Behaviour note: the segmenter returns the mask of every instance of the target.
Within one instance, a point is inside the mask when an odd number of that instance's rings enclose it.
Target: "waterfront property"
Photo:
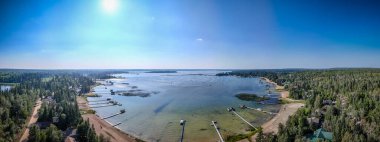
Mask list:
[[[318,128],[310,138],[311,141],[314,142],[325,141],[329,141],[331,142],[333,140],[333,136],[332,132],[328,132],[326,131],[322,128],[319,129]]]

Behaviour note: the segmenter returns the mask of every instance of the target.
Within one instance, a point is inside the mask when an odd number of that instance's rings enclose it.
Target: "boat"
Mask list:
[[[118,105],[118,103],[119,102],[115,101],[110,102],[114,104],[112,105]]]
[[[247,108],[246,105],[240,105],[240,108],[243,109]]]
[[[180,120],[180,125],[184,125],[186,121],[187,120]]]
[[[230,112],[233,111],[234,111],[236,110],[232,107],[230,107],[226,109]]]

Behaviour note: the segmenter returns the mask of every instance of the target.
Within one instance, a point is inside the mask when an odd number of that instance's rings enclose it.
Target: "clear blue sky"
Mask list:
[[[380,0],[342,0],[338,1],[330,0],[265,0],[260,1],[250,0],[130,0],[113,0],[106,2],[99,0],[8,0],[0,1],[0,68],[36,68],[51,69],[74,68],[194,68],[246,69],[267,68],[319,68],[342,67],[380,67]]]

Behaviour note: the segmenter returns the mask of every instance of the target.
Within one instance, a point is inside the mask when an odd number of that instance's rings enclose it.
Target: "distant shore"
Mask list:
[[[105,138],[109,138],[111,142],[139,142],[143,141],[139,139],[131,135],[130,135],[123,131],[115,127],[114,127],[108,122],[104,120],[103,120],[95,114],[89,113],[85,114],[82,114],[82,118],[85,120],[89,119],[90,124],[94,125],[95,130],[97,134],[98,135],[102,134]],[[79,97],[78,95],[77,99],[78,105],[80,110],[86,112],[91,111],[91,109],[88,104],[88,101],[83,97]]]

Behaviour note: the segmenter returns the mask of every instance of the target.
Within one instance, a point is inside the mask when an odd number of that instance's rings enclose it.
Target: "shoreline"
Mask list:
[[[81,115],[84,120],[89,120],[90,124],[94,126],[96,134],[99,136],[102,135],[106,138],[109,138],[111,142],[137,142],[144,141],[140,139],[127,133],[116,127],[113,127],[111,123],[107,121],[102,119],[96,114],[90,113],[86,113],[88,114],[83,114]],[[77,100],[78,104],[80,110],[85,112],[92,111],[93,111],[89,106],[86,98],[81,96],[77,96]]]
[[[278,133],[278,127],[279,123],[285,124],[289,116],[294,114],[298,109],[305,105],[296,100],[288,99],[289,92],[285,90],[283,86],[281,86],[265,77],[259,77],[266,82],[274,85],[277,92],[281,93],[280,99],[288,102],[281,105],[279,112],[269,120],[259,127],[262,127],[263,133]],[[117,127],[113,127],[111,123],[105,120],[103,120],[95,113],[88,113],[86,114],[82,114],[82,118],[85,120],[89,119],[90,124],[94,125],[95,131],[98,135],[102,134],[104,137],[109,138],[111,142],[117,142],[121,141],[126,142],[138,142],[142,140],[137,137],[127,133],[123,131]],[[77,99],[78,105],[80,110],[86,112],[94,111],[88,105],[87,98],[78,95]],[[248,139],[255,141],[257,134],[240,141],[248,141]]]
[[[276,91],[277,91],[281,94],[281,98],[284,99],[288,99],[289,95],[289,91],[286,91],[284,88],[284,86],[281,86],[271,80],[268,80],[270,79],[263,77],[259,77],[268,83],[275,85],[275,87]]]
[[[276,91],[277,91],[281,94],[281,98],[280,99],[288,101],[290,103],[282,104],[279,112],[273,117],[268,121],[261,125],[261,126],[263,133],[275,133],[275,135],[278,131],[278,125],[281,123],[285,125],[286,121],[287,121],[289,116],[293,115],[298,109],[304,106],[304,103],[300,103],[300,101],[295,100],[287,98],[289,97],[289,91],[284,90],[284,86],[281,86],[265,77],[259,77],[262,79],[271,84],[274,84],[275,86]],[[256,134],[251,137],[250,138],[251,141],[256,141],[257,134]]]

